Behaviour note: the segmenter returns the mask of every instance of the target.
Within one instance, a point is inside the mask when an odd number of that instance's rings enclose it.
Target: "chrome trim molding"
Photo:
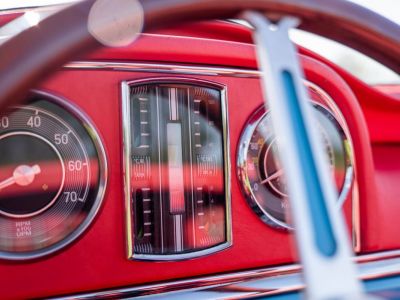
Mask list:
[[[123,141],[123,163],[125,215],[127,250],[128,259],[166,261],[173,261],[190,259],[207,255],[224,250],[232,245],[231,196],[231,168],[229,151],[230,151],[228,120],[227,93],[226,86],[213,82],[194,78],[178,77],[154,77],[150,78],[128,81],[121,82],[122,119]],[[131,143],[130,98],[130,86],[145,84],[147,83],[172,83],[191,84],[218,89],[221,93],[221,103],[223,130],[223,143],[224,147],[223,151],[224,163],[224,179],[226,194],[226,242],[213,247],[201,250],[178,254],[152,255],[154,254],[135,254],[133,248],[132,229],[133,225],[132,218],[132,207],[130,191],[131,189],[130,159],[131,155],[130,147]]]
[[[162,283],[137,286],[113,289],[89,293],[85,293],[55,298],[58,299],[77,299],[134,298],[157,299],[161,297],[169,297],[175,299],[241,299],[259,296],[270,296],[283,293],[300,291],[305,287],[300,273],[301,267],[294,263],[293,265],[265,268],[261,268],[253,270],[227,273],[225,274],[173,281]],[[353,258],[358,264],[358,275],[360,279],[365,280],[377,279],[400,274],[400,250],[395,250],[363,255]]]
[[[106,190],[108,178],[108,168],[106,152],[99,134],[96,128],[87,115],[74,104],[72,104],[63,98],[46,91],[38,90],[33,90],[31,95],[38,95],[44,97],[44,99],[58,105],[72,114],[83,126],[92,140],[98,155],[99,163],[99,185],[96,197],[93,206],[83,222],[79,226],[63,239],[51,246],[42,249],[24,253],[20,253],[0,252],[0,258],[10,260],[28,260],[35,259],[55,253],[75,241],[80,235],[84,233],[94,220],[98,213],[103,202]],[[25,105],[29,107],[29,104]]]
[[[79,61],[75,62],[71,62],[64,66],[64,68],[69,69],[103,70],[115,71],[136,72],[156,73],[192,75],[215,76],[240,77],[245,78],[259,78],[260,74],[258,70],[231,68],[196,66],[183,65],[151,63],[110,62],[90,61]]]

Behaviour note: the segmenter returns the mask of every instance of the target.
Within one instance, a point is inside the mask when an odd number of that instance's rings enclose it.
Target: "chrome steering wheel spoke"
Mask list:
[[[343,216],[335,204],[337,199],[337,191],[328,170],[328,163],[323,151],[323,147],[316,129],[314,118],[309,103],[306,89],[302,82],[303,74],[295,47],[289,38],[288,30],[298,25],[298,20],[290,17],[282,18],[279,23],[273,24],[261,13],[248,11],[242,15],[254,28],[253,37],[255,41],[259,67],[262,73],[262,87],[265,104],[270,110],[273,125],[277,138],[280,156],[285,171],[291,204],[291,214],[295,227],[295,235],[303,268],[303,273],[306,285],[306,296],[310,299],[341,299],[346,298],[357,299],[365,297],[361,284],[357,278],[356,266],[352,261],[352,252]]]

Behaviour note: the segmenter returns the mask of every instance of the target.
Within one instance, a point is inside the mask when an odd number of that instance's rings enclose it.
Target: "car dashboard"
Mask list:
[[[303,284],[293,239],[293,227],[288,210],[290,206],[269,113],[265,108],[250,29],[232,22],[215,21],[189,24],[183,27],[143,33],[133,45],[124,48],[102,49],[67,64],[32,91],[26,105],[11,108],[0,116],[0,260],[1,295],[6,298],[113,298],[149,296],[237,298],[274,295],[302,289]],[[396,224],[400,207],[397,200],[400,190],[397,183],[400,168],[397,158],[400,153],[398,122],[400,113],[399,86],[369,86],[329,61],[300,46],[298,53],[305,75],[304,81],[328,158],[331,173],[338,191],[337,208],[343,211],[361,279],[375,279],[394,274],[400,255]]]

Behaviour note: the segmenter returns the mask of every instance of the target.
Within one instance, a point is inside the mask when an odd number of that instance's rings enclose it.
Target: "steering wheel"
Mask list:
[[[396,72],[400,73],[400,26],[375,13],[353,3],[342,0],[229,0],[144,0],[119,0],[117,4],[111,0],[85,0],[56,13],[41,22],[39,26],[31,28],[12,38],[0,47],[0,53],[8,53],[7,59],[3,54],[0,64],[0,110],[10,105],[18,104],[24,99],[30,88],[34,87],[38,82],[72,59],[87,52],[105,45],[120,45],[126,42],[131,42],[143,30],[150,30],[187,21],[236,18],[246,10],[245,16],[252,18],[257,31],[262,27],[261,13],[275,22],[288,15],[300,20],[299,28],[332,39],[362,52]],[[259,13],[252,15],[249,11]],[[255,41],[262,42],[262,38]]]
[[[12,38],[0,47],[0,53],[7,53],[7,58],[3,55],[0,61],[0,109],[11,104],[17,104],[35,84],[68,61],[96,48],[103,46],[91,33],[88,26],[88,20],[94,18],[101,30],[114,27],[115,30],[126,30],[129,23],[125,20],[119,24],[120,28],[115,28],[115,20],[121,16],[143,21],[143,30],[150,30],[187,21],[236,18],[245,10],[253,10],[265,13],[276,20],[285,15],[290,15],[301,19],[299,28],[326,37],[353,48],[373,58],[396,72],[400,72],[400,26],[373,12],[358,5],[342,0],[245,0],[141,0],[120,0],[117,5],[109,5],[106,15],[90,16],[91,9],[94,4],[99,5],[113,1],[101,0],[85,0],[67,8],[43,20],[39,26],[31,28]],[[131,34],[139,34],[140,26],[130,26]],[[133,7],[135,16],[126,16],[127,7]]]

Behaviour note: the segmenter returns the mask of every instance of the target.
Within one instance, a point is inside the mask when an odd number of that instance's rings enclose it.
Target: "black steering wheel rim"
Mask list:
[[[388,20],[382,16],[358,5],[344,0],[246,0],[140,0],[130,0],[138,3],[142,8],[145,31],[189,21],[233,18],[237,17],[245,10],[256,10],[267,14],[272,19],[276,20],[285,15],[290,15],[299,18],[301,22],[299,28],[335,40],[362,52],[400,74],[400,26]],[[39,26],[33,27],[12,38],[0,47],[0,53],[7,53],[7,59],[0,60],[0,110],[7,106],[17,104],[24,99],[29,90],[65,63],[103,45],[91,35],[88,29],[88,17],[96,0],[84,0],[53,15],[41,22]]]

